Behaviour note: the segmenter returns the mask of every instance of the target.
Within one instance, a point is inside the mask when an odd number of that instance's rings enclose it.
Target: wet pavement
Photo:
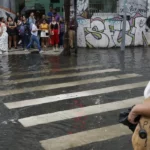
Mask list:
[[[14,53],[7,56],[0,56],[0,134],[0,150],[78,150],[121,150],[132,150],[131,141],[131,132],[126,128],[118,123],[118,118],[119,112],[136,103],[142,102],[142,98],[144,89],[149,80],[150,60],[150,49],[146,47],[141,47],[137,48],[127,48],[125,52],[122,52],[118,49],[103,50],[87,49],[79,49],[77,56],[73,55],[70,57],[46,54],[26,53]]]

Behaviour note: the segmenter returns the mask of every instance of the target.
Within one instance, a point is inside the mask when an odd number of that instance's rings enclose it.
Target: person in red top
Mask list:
[[[53,46],[53,50],[59,51],[58,50],[59,39],[60,29],[59,24],[56,20],[55,17],[52,17],[52,22],[50,24],[50,28],[49,26],[50,30],[51,40],[51,45]]]

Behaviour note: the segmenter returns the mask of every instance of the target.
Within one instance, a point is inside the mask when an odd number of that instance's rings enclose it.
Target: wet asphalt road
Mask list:
[[[131,141],[131,134],[122,129],[119,134],[114,129],[114,134],[108,134],[106,139],[102,140],[98,135],[94,140],[89,131],[97,131],[102,128],[109,130],[111,126],[118,127],[118,113],[126,108],[119,107],[122,101],[132,99],[143,96],[143,92],[147,82],[149,81],[150,59],[150,52],[149,48],[129,48],[123,54],[119,49],[111,50],[93,50],[79,49],[79,52],[77,56],[66,57],[62,56],[50,56],[35,54],[0,56],[0,140],[0,150],[62,150],[66,149],[75,150],[132,150]],[[54,141],[49,141],[53,147],[44,147],[41,143],[42,140],[55,139]],[[106,105],[107,111],[98,112],[95,106]],[[116,102],[118,107],[111,111],[111,105]],[[131,88],[132,85],[145,82],[143,86],[139,84],[136,88]],[[43,119],[39,115],[44,115],[46,114],[50,114],[47,118]],[[33,118],[29,121],[28,119],[32,116],[39,116],[37,119]],[[99,131],[99,135],[106,137],[105,133]],[[70,139],[73,139],[73,135],[77,136],[72,144]],[[75,109],[80,109],[76,114],[71,111]],[[98,94],[92,94],[99,88]],[[11,104],[15,108],[11,108],[6,104]],[[27,121],[21,122],[21,120],[27,117]],[[61,138],[62,136],[67,139],[64,142]],[[94,106],[90,112],[89,110],[90,106]],[[122,130],[127,134],[121,135]],[[39,100],[40,104],[36,104],[37,100]],[[118,90],[112,87],[118,87],[119,86]],[[26,123],[29,127],[24,127]],[[87,133],[87,136],[81,136]],[[134,77],[130,76],[134,73]],[[123,90],[119,90],[122,88],[126,88]],[[72,93],[69,97],[68,93]],[[27,104],[23,102],[27,100]],[[80,137],[77,133],[81,133]],[[80,142],[76,142],[78,138]],[[31,123],[35,125],[28,125]]]

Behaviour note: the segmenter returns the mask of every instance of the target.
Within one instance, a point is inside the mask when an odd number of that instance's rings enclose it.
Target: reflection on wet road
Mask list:
[[[136,48],[134,49],[129,49],[122,53],[117,50],[80,50],[77,57],[73,56],[69,57],[40,55],[36,54],[20,55],[0,56],[0,79],[1,83],[0,88],[0,111],[1,109],[0,118],[0,150],[68,150],[66,149],[75,150],[108,150],[112,149],[117,150],[131,150],[131,132],[126,127],[119,124],[118,121],[118,116],[119,112],[137,103],[142,102],[144,89],[149,80],[150,58],[150,53],[148,49]]]

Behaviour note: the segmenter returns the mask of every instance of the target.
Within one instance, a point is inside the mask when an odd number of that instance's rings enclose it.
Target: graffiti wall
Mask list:
[[[17,1],[13,0],[0,0],[0,17],[8,18],[6,17],[10,16],[15,17],[15,15],[16,3],[15,2]]]
[[[123,21],[122,17],[118,14],[102,14],[94,15],[90,19],[86,19],[82,17],[78,17],[78,46],[81,47],[85,47],[96,48],[100,47],[104,48],[117,47],[121,47],[122,35]],[[146,20],[146,11],[147,13],[146,6],[146,2],[147,1],[143,0],[143,3],[133,0],[131,0],[128,5],[128,14],[130,14],[130,18],[131,19],[126,22],[126,46],[130,46],[149,45],[150,43],[150,32],[146,32],[146,24],[145,26]],[[80,5],[81,8],[77,8],[80,10],[86,10],[87,8],[83,9],[84,7]],[[124,11],[123,10],[121,3],[120,6],[120,12]],[[79,15],[81,14],[83,13],[79,13]]]

